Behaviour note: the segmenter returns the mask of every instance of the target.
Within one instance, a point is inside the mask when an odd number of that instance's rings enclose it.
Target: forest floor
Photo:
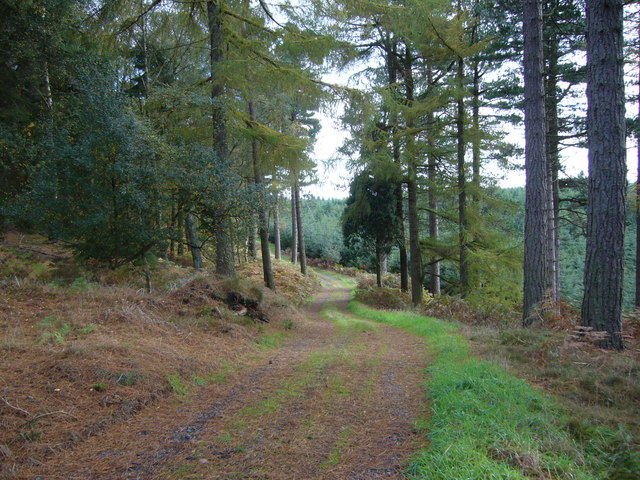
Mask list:
[[[290,262],[274,261],[278,294],[262,287],[260,262],[245,263],[235,279],[223,279],[166,261],[150,267],[123,266],[114,270],[78,263],[65,248],[41,238],[8,231],[0,247],[0,480],[127,479],[189,480],[201,479],[344,480],[423,478],[449,480],[463,478],[636,479],[640,466],[640,449],[638,445],[640,377],[637,343],[622,354],[605,352],[587,344],[573,342],[566,332],[468,325],[427,317],[414,310],[377,310],[351,300],[355,279],[317,269],[305,277]]]
[[[3,478],[50,479],[353,479],[402,478],[409,454],[424,446],[425,438],[414,430],[416,420],[426,414],[423,370],[428,362],[423,340],[398,328],[358,319],[346,312],[352,289],[330,275],[320,273],[322,287],[309,304],[299,308],[299,314],[279,331],[264,330],[258,340],[246,342],[240,326],[232,329],[237,335],[226,335],[232,346],[214,351],[217,373],[191,377],[186,373],[167,376],[171,388],[158,389],[151,380],[124,382],[110,374],[101,382],[95,382],[95,365],[80,367],[94,360],[105,371],[115,371],[114,358],[123,353],[120,376],[135,375],[149,379],[154,373],[145,373],[139,362],[154,362],[153,350],[160,368],[168,351],[176,361],[190,363],[164,332],[154,344],[150,359],[138,354],[147,337],[158,336],[154,329],[167,327],[159,318],[142,331],[128,318],[130,345],[95,347],[82,342],[97,333],[81,334],[79,321],[71,322],[70,334],[60,342],[36,342],[29,353],[26,340],[13,329],[4,330],[1,413],[4,427],[8,427],[0,441],[4,463]],[[182,327],[174,332],[193,348],[208,349],[195,338],[201,326]],[[26,294],[22,306],[5,305],[3,310],[36,309],[33,295]],[[109,325],[113,319],[96,324],[98,332]],[[126,356],[138,357],[127,367]],[[32,329],[44,328],[42,322],[32,324]],[[83,302],[104,303],[88,297]],[[211,349],[216,350],[216,342],[209,338]],[[20,360],[29,356],[31,364]],[[58,315],[69,319],[69,312]]]

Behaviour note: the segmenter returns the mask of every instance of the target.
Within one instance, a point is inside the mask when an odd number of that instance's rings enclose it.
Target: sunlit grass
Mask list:
[[[457,328],[449,323],[407,312],[381,312],[351,301],[349,308],[355,314],[364,318],[400,327],[424,337],[433,357],[432,365],[426,372],[428,393],[432,408],[431,418],[421,422],[420,427],[429,438],[429,448],[418,452],[408,469],[407,474],[415,479],[498,479],[559,478],[563,479],[634,478],[631,471],[626,475],[624,469],[616,469],[616,475],[612,476],[616,450],[608,442],[608,430],[600,426],[585,437],[579,440],[573,432],[569,416],[552,398],[539,392],[524,381],[509,374],[501,368],[470,355],[468,344],[462,336],[455,333]]]

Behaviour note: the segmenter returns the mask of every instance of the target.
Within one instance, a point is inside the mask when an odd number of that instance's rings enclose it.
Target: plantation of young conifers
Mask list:
[[[205,478],[318,479],[636,479],[640,470],[640,212],[635,172],[640,166],[640,7],[620,0],[409,0],[405,1],[305,0],[3,0],[0,4],[0,470],[0,479],[188,479]]]

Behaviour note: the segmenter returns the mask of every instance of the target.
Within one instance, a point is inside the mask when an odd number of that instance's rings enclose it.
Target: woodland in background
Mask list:
[[[307,251],[310,257],[338,263],[348,267],[354,267],[371,272],[375,271],[375,250],[367,239],[356,235],[345,239],[341,231],[343,211],[348,200],[324,199],[310,197],[304,200],[303,214],[305,234],[307,238]],[[584,198],[586,178],[574,180],[580,189],[562,188],[564,220],[560,221],[560,236],[562,247],[560,260],[561,298],[577,309],[582,301],[583,287],[585,244],[585,220]],[[520,254],[523,247],[524,187],[511,188],[496,188],[493,195],[503,200],[502,209],[497,216],[504,227],[504,240],[510,242]],[[495,290],[489,290],[493,284],[488,284],[483,287],[488,294],[477,296],[476,309],[489,310],[502,303],[513,318],[517,316],[522,300],[522,277],[514,278],[515,284],[507,285],[497,277]],[[628,208],[627,231],[625,246],[624,309],[631,310],[635,309],[635,233],[636,219],[633,209]],[[458,295],[458,271],[456,262],[442,262],[443,275],[442,292],[449,295]],[[290,249],[290,212],[281,216],[282,228],[281,232],[283,249]],[[386,271],[399,274],[399,253],[396,247],[389,252]]]
[[[282,243],[305,274],[307,254],[383,270],[385,262],[400,273],[400,289],[410,292],[414,304],[422,303],[424,291],[461,296],[474,304],[499,304],[528,316],[549,295],[578,303],[585,253],[580,249],[586,199],[603,210],[605,206],[582,181],[560,180],[564,148],[598,144],[586,137],[584,86],[600,84],[585,65],[587,19],[583,2],[499,0],[374,2],[314,0],[274,4],[262,1],[93,0],[3,0],[0,5],[0,216],[1,223],[41,234],[72,247],[80,258],[105,263],[114,268],[130,263],[152,268],[158,258],[177,258],[189,251],[195,268],[211,265],[219,275],[234,276],[237,264],[262,256],[265,285],[277,289],[270,263],[268,238],[273,219],[282,218]],[[350,136],[341,149],[355,176],[340,224],[333,223],[342,202],[309,200],[300,192],[316,178],[311,152],[320,125],[315,113],[335,111],[338,100],[345,105],[341,121]],[[488,167],[512,168],[523,152],[504,139],[513,125],[521,126],[531,98],[525,96],[523,76],[536,82],[538,134],[545,138],[534,162],[527,146],[526,167],[536,166],[541,185],[528,181],[527,191],[536,193],[537,213],[522,208],[521,190],[500,191]],[[611,23],[618,44],[602,49],[603,58],[616,60],[616,82],[622,79],[622,54],[629,67],[637,62],[638,9],[630,5],[625,23],[628,44],[622,47],[622,1],[615,1]],[[530,218],[540,220],[538,278],[525,278],[523,307],[523,227]],[[604,327],[583,319],[586,327],[609,331],[622,349],[617,292],[583,297],[616,304]],[[357,70],[350,87],[324,82],[323,73]],[[530,25],[538,41],[533,52],[523,18],[536,20]],[[617,239],[624,229],[624,204],[615,215]],[[638,119],[629,113],[627,135],[637,133]],[[624,141],[624,117],[616,120],[618,144]],[[535,53],[533,76],[523,54]],[[275,230],[276,258],[280,256],[280,235]],[[631,306],[630,282],[625,283],[627,306]],[[592,12],[602,1],[588,0]],[[525,242],[525,258],[535,250]],[[626,253],[634,239],[628,235]],[[536,14],[525,16],[523,6]]]

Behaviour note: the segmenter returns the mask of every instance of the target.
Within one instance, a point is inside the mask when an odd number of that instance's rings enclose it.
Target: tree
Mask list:
[[[531,315],[536,305],[542,302],[547,291],[551,287],[551,283],[548,254],[549,222],[549,194],[545,142],[546,135],[543,72],[542,9],[541,0],[523,0],[524,68],[525,92],[525,158],[526,180],[525,230],[523,323],[527,325],[531,323]]]
[[[624,346],[622,335],[622,303],[624,256],[624,237],[626,213],[626,150],[623,41],[623,0],[587,0],[587,99],[588,103],[587,120],[589,155],[589,183],[587,217],[587,240],[584,282],[585,289],[582,307],[582,324],[598,331],[605,331],[609,334],[600,344],[606,348],[622,350]]]
[[[345,239],[345,245],[348,245],[350,236],[357,235],[373,244],[375,252],[375,267],[378,288],[382,286],[381,279],[382,270],[381,266],[383,255],[387,253],[397,238],[399,226],[395,208],[395,200],[396,190],[394,184],[383,179],[377,178],[371,169],[367,168],[355,176],[350,187],[350,193],[342,219],[343,234]]]

